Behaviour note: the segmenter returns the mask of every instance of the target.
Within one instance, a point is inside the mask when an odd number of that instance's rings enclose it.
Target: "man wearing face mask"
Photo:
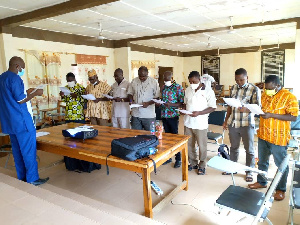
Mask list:
[[[50,178],[41,179],[39,178],[38,169],[38,165],[36,159],[36,155],[37,151],[36,146],[36,131],[33,120],[27,107],[26,103],[36,96],[40,96],[43,94],[43,90],[39,89],[33,92],[34,88],[30,88],[25,93],[23,81],[20,76],[24,75],[25,69],[25,64],[22,58],[14,56],[9,60],[9,69],[0,76],[0,116],[2,132],[10,135],[10,137],[16,170],[18,179],[35,185],[39,185],[47,182]]]
[[[87,107],[86,117],[90,118],[91,124],[95,125],[106,126],[108,125],[108,120],[110,119],[111,115],[111,106],[109,102],[106,100],[109,100],[102,95],[104,94],[108,94],[111,90],[111,86],[109,85],[105,82],[99,80],[95,70],[93,69],[89,71],[88,72],[88,77],[90,84],[87,86],[86,91],[87,94],[92,94],[95,96],[96,100],[88,100]]]
[[[166,71],[163,76],[164,76],[164,85],[162,91],[162,99],[165,103],[161,105],[161,115],[164,129],[166,133],[169,133],[178,134],[179,113],[176,109],[181,106],[184,101],[184,91],[181,85],[177,84],[176,82],[172,80],[173,75],[171,71]],[[181,165],[181,154],[179,151],[175,156],[175,161],[174,168],[179,168]],[[164,163],[165,164],[172,162],[172,158],[171,158]]]
[[[259,160],[258,165],[258,169],[265,171],[268,171],[270,154],[272,154],[277,167],[279,167],[281,163],[287,154],[287,145],[290,139],[290,121],[296,121],[298,115],[299,107],[296,97],[290,92],[282,87],[278,76],[274,75],[269,75],[265,81],[265,90],[261,97],[262,109],[266,114],[260,115],[259,129],[257,133],[258,139],[258,156]],[[280,201],[285,198],[286,186],[289,169],[287,167],[283,174],[279,183],[278,183],[274,197],[275,200]],[[252,189],[265,188],[267,187],[267,179],[259,174],[257,177],[257,182],[253,184],[249,184],[248,187]]]
[[[141,107],[132,108],[132,112],[131,125],[132,129],[141,130],[145,130],[150,131],[150,127],[151,123],[155,121],[156,114],[155,113],[155,107],[154,103],[152,99],[160,97],[160,89],[157,81],[154,79],[148,76],[148,70],[146,66],[141,66],[138,71],[138,77],[133,79],[131,83],[130,87],[128,91],[128,95],[129,101],[143,106]]]
[[[77,123],[85,123],[84,112],[84,106],[85,100],[82,96],[85,92],[85,88],[76,81],[75,76],[74,74],[70,72],[66,76],[67,83],[66,87],[71,91],[71,95],[65,95],[61,90],[60,94],[61,98],[66,104],[66,113],[65,117],[66,123],[74,122]]]
[[[196,169],[198,175],[205,175],[206,171],[207,151],[207,140],[208,118],[209,113],[215,111],[216,107],[216,98],[214,93],[212,89],[206,89],[205,85],[200,82],[200,75],[198,71],[192,71],[188,77],[190,85],[185,91],[184,104],[185,102],[184,108],[193,113],[184,116],[184,131],[185,135],[191,136],[188,142],[188,150],[189,154],[188,157],[190,165],[189,166],[189,171]],[[197,155],[197,151],[195,146],[196,141],[199,147],[199,159]]]
[[[254,141],[255,127],[254,114],[249,111],[246,107],[237,108],[228,106],[227,111],[226,117],[222,128],[229,130],[229,137],[231,145],[230,150],[230,159],[235,162],[239,161],[238,160],[240,143],[242,138],[243,143],[246,153],[246,166],[253,167],[255,166]],[[235,78],[236,84],[231,87],[230,94],[230,98],[234,98],[240,100],[244,104],[256,104],[260,106],[261,98],[261,92],[259,88],[253,84],[249,83],[248,82],[247,70],[240,68],[235,71]],[[252,173],[246,171],[246,182],[252,182],[253,180]],[[229,175],[228,173],[224,172],[223,175]]]
[[[114,98],[112,109],[112,121],[113,127],[121,128],[125,128],[129,129],[130,127],[129,119],[130,115],[130,111],[127,94],[130,84],[123,76],[123,70],[119,68],[117,69],[116,69],[114,73],[114,77],[116,82],[112,85],[112,94]]]

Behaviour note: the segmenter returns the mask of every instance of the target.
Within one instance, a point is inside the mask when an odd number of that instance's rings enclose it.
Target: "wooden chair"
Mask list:
[[[224,85],[215,85],[214,91],[217,101],[217,103],[223,103],[222,97],[223,99],[224,95]]]

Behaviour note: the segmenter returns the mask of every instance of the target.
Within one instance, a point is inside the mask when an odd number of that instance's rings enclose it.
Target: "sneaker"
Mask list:
[[[174,166],[174,168],[179,168],[181,165],[181,161],[177,160],[176,159]]]
[[[198,175],[205,175],[205,173],[206,169],[204,168],[199,168],[197,172]]]
[[[188,171],[192,171],[194,169],[198,169],[198,165],[193,166],[189,165],[188,167]]]
[[[30,183],[31,184],[35,185],[36,186],[46,183],[49,179],[49,177],[43,179],[39,179],[35,181]]]
[[[172,158],[169,159],[165,162],[161,165],[165,165],[172,162]]]

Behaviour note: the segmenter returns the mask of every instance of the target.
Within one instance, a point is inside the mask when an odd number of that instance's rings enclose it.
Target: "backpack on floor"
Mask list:
[[[70,171],[76,171],[87,172],[89,173],[94,170],[98,170],[101,169],[101,165],[96,163],[90,162],[89,162],[82,160],[77,159],[68,157],[65,156],[64,159],[66,169]]]
[[[230,160],[229,149],[227,145],[226,144],[222,144],[220,145],[219,146],[218,151],[218,155],[220,155],[224,158],[228,160]]]

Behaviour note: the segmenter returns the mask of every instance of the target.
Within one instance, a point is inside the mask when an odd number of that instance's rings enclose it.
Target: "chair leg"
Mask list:
[[[233,173],[231,173],[232,181],[233,181],[233,185],[236,186],[234,178]]]
[[[271,221],[266,217],[265,219],[269,225],[273,225]]]
[[[290,224],[293,225],[293,209],[294,209],[292,205],[291,204],[289,212],[288,223],[286,224]]]
[[[8,162],[10,158],[10,154],[12,153],[8,153],[7,159],[6,160],[5,167],[3,168],[7,168]]]

